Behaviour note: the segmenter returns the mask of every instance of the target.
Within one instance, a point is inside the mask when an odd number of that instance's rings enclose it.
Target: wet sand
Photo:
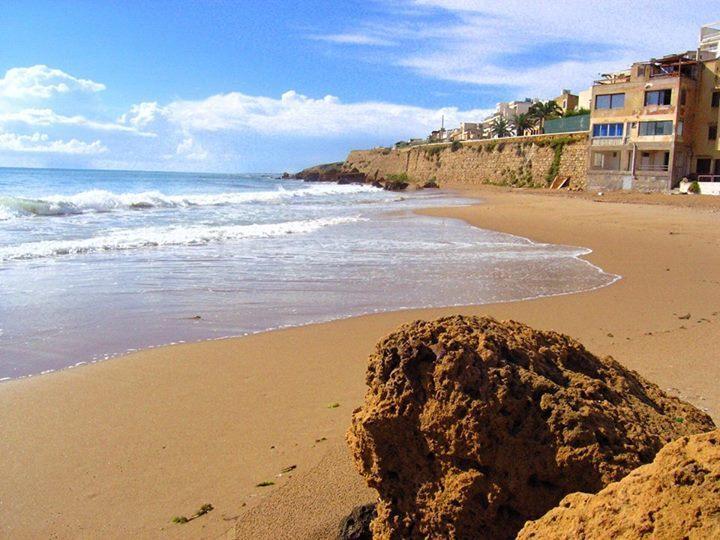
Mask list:
[[[148,350],[94,365],[0,385],[0,463],[0,536],[16,538],[57,537],[332,538],[339,520],[353,505],[372,500],[373,494],[357,476],[342,441],[353,408],[360,404],[364,391],[365,360],[377,340],[403,322],[453,313],[482,314],[519,320],[536,327],[569,333],[599,355],[607,354],[720,419],[720,367],[716,345],[720,336],[720,215],[717,203],[688,204],[689,198],[630,197],[562,196],[479,188],[474,193],[485,201],[472,207],[433,209],[426,213],[463,219],[474,225],[541,241],[593,248],[587,260],[624,278],[610,287],[578,294],[496,305],[397,312],[271,332],[248,337]],[[184,525],[172,524],[172,516],[189,516],[207,502],[216,509]],[[282,469],[295,465],[293,471],[279,475]]]

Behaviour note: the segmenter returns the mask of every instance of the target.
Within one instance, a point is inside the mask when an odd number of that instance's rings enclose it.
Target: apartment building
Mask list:
[[[484,120],[481,126],[484,138],[493,138],[492,127],[496,119],[502,118],[511,122],[516,115],[527,114],[534,103],[538,102],[538,99],[525,98],[524,100],[520,100],[509,102],[502,102],[497,104],[495,113]]]
[[[572,93],[571,90],[563,89],[561,95],[553,99],[553,100],[561,109],[563,113],[573,111],[578,107],[579,101],[579,96]]]
[[[686,177],[703,181],[720,181],[720,143],[718,139],[718,122],[720,118],[720,60],[717,53],[720,40],[720,25],[708,25],[702,28],[700,45],[697,50],[636,63],[627,71],[605,75],[592,86],[588,185],[589,189],[635,189],[651,191],[664,191],[674,188]]]

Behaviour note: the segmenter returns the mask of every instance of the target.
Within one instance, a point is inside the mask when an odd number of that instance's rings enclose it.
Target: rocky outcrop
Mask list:
[[[643,464],[650,463],[663,444],[682,436],[713,429],[711,418],[695,408],[663,393],[659,388],[609,358],[597,358],[571,338],[552,332],[541,332],[516,322],[498,322],[489,318],[455,316],[407,325],[380,342],[369,361],[367,376],[368,389],[363,406],[354,412],[348,439],[357,466],[369,485],[379,491],[378,516],[371,525],[377,538],[513,538],[527,520],[539,518],[566,495],[575,491],[596,492]]]
[[[354,508],[348,516],[344,518],[340,525],[338,536],[338,540],[372,540],[371,523],[377,515],[375,503],[369,503]]]
[[[701,539],[720,538],[720,429],[707,433],[681,438],[663,447],[652,463],[638,468],[620,481],[609,485],[597,494],[574,493],[564,498],[558,507],[552,510],[536,521],[528,522],[517,537],[523,540],[552,538],[569,540],[596,539],[633,539],[646,538],[667,539],[690,538]]]

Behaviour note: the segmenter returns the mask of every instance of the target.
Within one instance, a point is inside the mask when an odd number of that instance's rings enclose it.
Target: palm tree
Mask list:
[[[510,136],[512,132],[510,122],[503,117],[499,117],[494,119],[491,125],[491,131],[493,135],[499,138]]]
[[[546,102],[538,102],[532,105],[528,114],[537,120],[541,127],[543,127],[546,120],[556,118],[561,116],[563,111],[559,105],[551,100]]]
[[[531,129],[536,125],[537,121],[534,117],[529,114],[523,113],[519,114],[515,114],[513,118],[512,124],[515,130],[516,135],[520,136],[524,135],[525,130]]]

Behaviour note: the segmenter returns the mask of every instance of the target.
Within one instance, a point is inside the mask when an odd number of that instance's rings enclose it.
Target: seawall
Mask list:
[[[345,166],[367,175],[370,180],[405,173],[411,181],[420,182],[435,180],[441,183],[474,184],[497,184],[519,186],[548,187],[556,178],[568,181],[569,188],[585,189],[587,176],[588,137],[586,133],[576,133],[474,141],[455,143],[429,144],[398,149],[380,148],[369,150],[354,150],[348,156]]]

